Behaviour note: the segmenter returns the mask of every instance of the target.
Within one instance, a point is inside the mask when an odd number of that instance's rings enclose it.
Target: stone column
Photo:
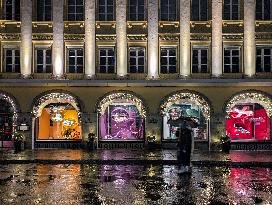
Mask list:
[[[216,77],[220,77],[222,74],[223,66],[222,68],[223,62],[223,50],[222,31],[222,0],[213,0],[212,3],[212,76]]]
[[[256,64],[255,65],[256,55],[255,30],[255,0],[245,0],[244,3],[244,74],[249,77],[251,77],[255,75],[256,69],[255,70]]]
[[[95,28],[96,30],[95,22],[96,24],[95,17],[95,1],[93,0],[85,0],[85,74],[86,78],[92,78],[95,74],[95,64],[96,54],[95,50],[96,42],[96,37]]]
[[[127,5],[126,0],[116,0],[116,29],[117,49],[117,74],[119,77],[123,77],[127,75],[127,42],[126,17],[126,7]]]
[[[158,29],[158,0],[148,0],[148,78],[151,79],[155,79],[159,77],[158,73],[159,73],[158,69],[159,63],[158,64],[159,56],[159,48]]]
[[[29,78],[32,72],[32,0],[21,0],[21,44],[20,48],[21,70],[21,74],[23,78]]]
[[[180,0],[180,76],[182,77],[186,77],[190,75],[190,28],[190,0]]]
[[[63,77],[64,63],[64,34],[63,11],[63,0],[54,0],[53,3],[53,43],[52,56],[53,70],[53,74],[55,78],[61,78]]]

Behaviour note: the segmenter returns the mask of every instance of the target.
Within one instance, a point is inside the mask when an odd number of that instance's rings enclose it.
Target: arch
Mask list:
[[[82,106],[83,108],[81,100],[76,96],[70,92],[62,90],[51,90],[42,93],[35,97],[32,103],[32,113],[35,118],[38,118],[41,114],[41,113],[45,106],[49,105],[51,103],[68,103],[72,105],[78,112],[79,119],[80,117],[81,119]]]
[[[262,105],[270,117],[271,116],[272,116],[272,96],[262,91],[256,90],[244,90],[233,95],[227,100],[224,106],[223,111],[228,114],[232,111],[230,110],[236,105],[234,104],[243,103],[258,103]]]
[[[125,101],[134,103],[140,113],[141,116],[146,117],[147,109],[146,104],[142,98],[142,97],[131,91],[121,90],[116,90],[107,93],[98,99],[97,103],[96,104],[96,110],[99,115],[103,114],[108,106],[115,101],[121,100],[125,100]]]
[[[161,102],[160,107],[160,112],[162,116],[166,115],[169,107],[178,101],[191,102],[199,106],[200,106],[201,109],[205,118],[208,119],[210,119],[212,110],[212,107],[210,102],[207,97],[200,93],[195,91],[189,90],[180,90],[171,93],[165,97],[164,98]]]
[[[11,104],[13,115],[12,119],[13,121],[13,125],[12,132],[14,132],[17,125],[17,122],[18,114],[20,111],[20,107],[15,97],[9,93],[8,93],[4,91],[0,91],[0,99],[6,101]]]

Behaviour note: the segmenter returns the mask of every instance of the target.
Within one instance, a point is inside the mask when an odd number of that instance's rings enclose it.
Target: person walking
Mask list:
[[[185,122],[184,121],[184,125],[179,127],[176,132],[176,135],[178,139],[178,157],[179,167],[178,174],[186,173],[190,173],[191,152],[192,148],[192,130],[189,125]]]

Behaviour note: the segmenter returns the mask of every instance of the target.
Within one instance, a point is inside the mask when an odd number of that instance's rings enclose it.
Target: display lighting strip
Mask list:
[[[12,98],[6,94],[4,93],[0,93],[0,99],[2,99],[6,101],[11,104],[11,105],[13,109],[13,132],[15,132],[15,129],[17,125],[18,111],[16,104]]]
[[[231,111],[231,110],[237,103],[242,102],[246,103],[255,102],[260,103],[265,109],[269,116],[272,116],[272,99],[268,96],[265,95],[261,93],[255,92],[249,92],[245,93],[239,94],[233,97],[228,103],[226,107],[226,111],[228,115]]]
[[[131,94],[127,93],[117,92],[119,93],[115,93],[108,95],[100,101],[98,106],[98,110],[97,110],[100,115],[102,115],[110,104],[117,100],[121,100],[123,102],[129,102],[134,104],[137,108],[139,112],[142,117],[146,117],[146,110],[144,105],[142,101],[143,100],[141,100],[135,96]]]
[[[54,93],[47,94],[43,96],[38,100],[33,109],[33,112],[32,112],[35,118],[37,118],[42,115],[42,111],[45,107],[46,106],[52,103],[67,103],[73,106],[78,112],[78,116],[79,118],[81,117],[80,108],[79,104],[78,104],[76,99],[72,96],[68,94],[64,93]]]
[[[185,92],[181,92],[176,94],[175,94],[167,98],[160,107],[162,116],[164,116],[168,114],[168,111],[169,107],[180,100],[184,100],[188,101],[193,102],[199,106],[203,113],[204,117],[208,120],[210,119],[210,107],[206,100],[202,97],[194,93]]]

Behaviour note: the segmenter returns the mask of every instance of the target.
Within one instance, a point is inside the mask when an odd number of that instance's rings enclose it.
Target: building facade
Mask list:
[[[99,147],[105,148],[124,147],[142,148],[150,137],[163,146],[169,146],[177,141],[174,132],[177,128],[167,123],[170,118],[179,117],[182,113],[197,116],[200,125],[192,131],[198,149],[209,149],[218,139],[220,135],[228,134],[232,140],[234,148],[271,149],[272,81],[272,0],[96,0],[2,0],[0,12],[1,19],[0,34],[1,54],[0,77],[0,147],[10,146],[11,135],[16,131],[24,133],[27,148],[52,147],[76,147],[86,143],[89,133],[94,133]]]

